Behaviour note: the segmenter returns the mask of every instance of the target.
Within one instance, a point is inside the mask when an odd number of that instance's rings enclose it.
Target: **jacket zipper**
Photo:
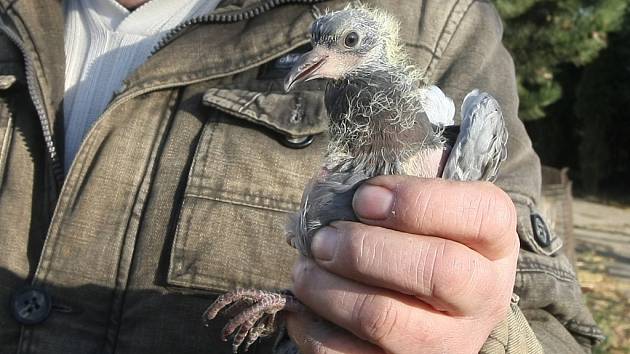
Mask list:
[[[27,49],[19,37],[0,19],[0,29],[18,48],[22,53],[24,59],[26,76],[29,93],[37,112],[40,122],[49,158],[50,158],[54,177],[57,183],[57,188],[63,185],[64,177],[64,172],[58,157],[47,112],[44,107],[43,99],[34,69],[33,59],[30,56]],[[206,15],[193,18],[182,23],[168,32],[158,43],[152,50],[151,55],[154,54],[165,46],[185,30],[192,26],[199,24],[220,23],[232,23],[250,19],[282,5],[293,4],[313,4],[322,2],[326,0],[267,0],[254,7],[235,12],[220,14],[213,13]]]
[[[317,4],[328,0],[267,0],[257,6],[245,10],[222,14],[210,14],[190,19],[184,22],[166,33],[162,40],[153,48],[150,55],[152,55],[172,41],[173,39],[191,26],[199,24],[222,23],[228,23],[241,21],[250,19],[274,8],[282,5],[291,4]],[[195,80],[177,83],[176,84],[170,83],[163,85],[159,85],[148,88],[144,88],[133,92],[127,92],[129,85],[128,81],[124,80],[121,88],[115,92],[112,100],[101,116],[105,116],[112,110],[128,100],[146,93],[161,89],[166,89],[193,83],[204,80]],[[84,139],[84,143],[90,137],[89,131],[87,135]],[[205,80],[211,79],[207,77]],[[352,2],[357,0],[350,0]]]
[[[326,1],[327,0],[265,0],[256,6],[243,10],[220,14],[212,13],[206,15],[193,18],[182,23],[168,32],[165,35],[152,50],[151,55],[156,53],[180,34],[191,26],[199,24],[222,23],[232,23],[250,19],[266,12],[274,8],[290,4],[314,4]]]
[[[25,67],[25,72],[29,94],[37,112],[51,165],[56,184],[57,191],[63,183],[64,179],[64,175],[63,168],[58,157],[47,112],[44,106],[44,102],[38,80],[34,68],[33,60],[29,54],[28,50],[18,35],[13,32],[5,23],[0,16],[0,30],[16,45],[23,55]]]

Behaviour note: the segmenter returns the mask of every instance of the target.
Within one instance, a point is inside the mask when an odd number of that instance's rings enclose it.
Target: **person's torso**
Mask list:
[[[298,55],[308,47],[310,25],[318,12],[345,7],[345,1],[318,2],[306,0],[236,1],[221,7],[215,14],[198,19],[169,36],[163,47],[131,76],[87,134],[64,181],[61,167],[63,120],[63,21],[60,2],[20,1],[7,10],[8,1],[0,1],[0,77],[16,81],[7,87],[0,85],[0,296],[3,305],[19,295],[8,311],[0,312],[0,353],[228,353],[232,348],[219,340],[222,321],[214,321],[209,329],[202,326],[201,315],[216,294],[238,287],[280,289],[290,286],[290,268],[298,253],[283,241],[287,214],[298,209],[303,188],[319,167],[326,144],[326,114],[323,103],[323,83],[312,82],[286,94],[281,81]],[[454,10],[463,11],[469,2],[386,2],[378,3],[400,17],[408,53],[427,70],[444,27]],[[250,352],[269,352],[272,340],[253,346]]]

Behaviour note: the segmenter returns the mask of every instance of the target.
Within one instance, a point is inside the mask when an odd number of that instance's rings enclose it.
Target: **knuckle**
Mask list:
[[[398,203],[397,207],[398,215],[396,215],[396,219],[403,224],[407,225],[415,230],[420,230],[433,223],[434,216],[440,214],[437,209],[443,209],[444,206],[442,202],[440,184],[432,181],[428,181],[419,186],[410,186],[401,193],[401,197],[397,199]]]
[[[460,298],[470,293],[474,287],[475,281],[481,277],[479,265],[475,260],[468,257],[462,257],[461,250],[456,247],[450,246],[445,246],[442,257],[434,264],[432,271],[431,295],[436,297],[445,299]]]
[[[435,275],[437,271],[437,264],[443,260],[447,241],[443,239],[437,239],[436,242],[432,243],[427,247],[426,256],[423,262],[418,262],[415,269],[416,277],[415,288],[417,294],[425,296],[433,296],[435,288]]]
[[[505,219],[501,220],[508,226],[514,226],[515,229],[516,221],[516,210],[513,202],[509,195],[501,189],[493,185],[494,189],[496,193],[496,206],[497,210],[501,212],[501,215],[505,215]]]
[[[382,245],[370,236],[369,226],[357,223],[345,223],[343,227],[344,236],[342,238],[348,247],[342,247],[346,250],[342,251],[343,256],[342,259],[350,269],[359,273],[363,273],[375,267],[383,251]]]
[[[370,295],[366,295],[357,301],[356,305],[353,310],[353,318],[358,327],[359,335],[370,341],[376,343],[382,343],[384,339],[390,336],[399,321],[398,316],[398,312],[395,307],[392,299]]]
[[[478,233],[476,237],[481,240],[487,239],[493,242],[497,239],[509,236],[511,231],[516,230],[516,212],[514,204],[508,194],[498,187],[489,182],[480,182],[479,190],[480,192],[479,199],[479,211],[480,217],[475,217],[478,221]]]

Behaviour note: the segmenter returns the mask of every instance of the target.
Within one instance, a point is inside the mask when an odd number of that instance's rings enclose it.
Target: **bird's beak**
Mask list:
[[[316,48],[311,51],[304,54],[300,57],[286,77],[284,83],[285,92],[289,92],[296,83],[305,82],[315,79],[324,77],[319,70],[326,62],[328,58],[328,55],[323,53]]]

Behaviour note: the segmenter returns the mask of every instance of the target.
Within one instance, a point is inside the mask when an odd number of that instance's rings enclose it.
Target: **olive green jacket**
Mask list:
[[[60,168],[63,145],[62,103],[64,88],[63,15],[59,0],[0,0],[0,304],[0,353],[229,353],[231,346],[219,340],[220,321],[203,328],[200,316],[216,294],[238,286],[274,289],[290,287],[290,270],[297,253],[284,243],[283,226],[288,213],[298,208],[303,187],[318,167],[327,141],[321,82],[313,82],[292,93],[283,92],[282,79],[293,56],[309,43],[309,26],[317,12],[344,7],[344,0],[312,4],[315,0],[225,0],[214,14],[194,20],[170,34],[148,61],[127,79],[84,141],[65,179]],[[587,351],[602,336],[581,301],[580,290],[568,260],[559,251],[561,242],[535,214],[540,191],[540,165],[517,114],[518,101],[512,60],[501,43],[502,25],[493,7],[486,1],[461,0],[383,1],[376,3],[399,17],[406,48],[421,70],[458,102],[474,87],[494,94],[502,104],[510,133],[509,155],[497,183],[512,196],[520,214],[518,229],[522,244],[515,289],[521,300],[513,303],[509,318],[493,332],[483,350],[489,353],[520,352],[576,353]],[[251,353],[270,353],[273,339],[254,346]]]

